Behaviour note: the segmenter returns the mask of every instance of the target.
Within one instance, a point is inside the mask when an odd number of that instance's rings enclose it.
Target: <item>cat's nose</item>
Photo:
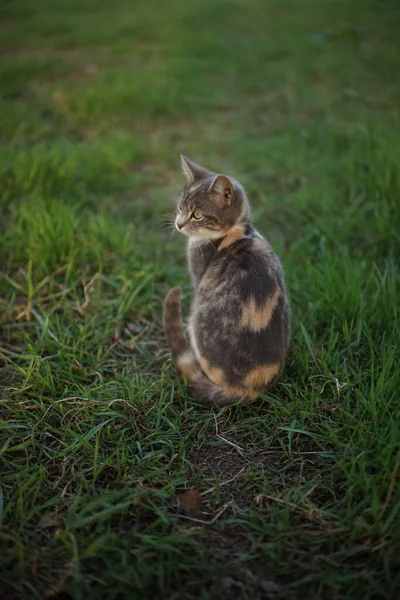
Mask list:
[[[183,223],[179,223],[178,221],[177,226],[180,231],[182,229],[184,225]]]

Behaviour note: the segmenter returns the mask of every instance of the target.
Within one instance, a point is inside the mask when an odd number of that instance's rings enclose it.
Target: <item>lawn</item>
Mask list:
[[[15,0],[0,4],[1,270],[0,429],[0,597],[10,599],[268,599],[395,599],[400,593],[400,321],[399,298],[400,216],[400,6],[393,0],[190,0],[112,0]],[[169,287],[181,284],[187,312],[192,294],[186,267],[185,239],[167,225],[182,178],[179,162],[180,152],[211,169],[235,175],[249,191],[256,227],[271,241],[283,261],[293,314],[292,344],[286,372],[276,390],[251,405],[211,410],[196,403],[176,376],[161,326],[162,300]]]

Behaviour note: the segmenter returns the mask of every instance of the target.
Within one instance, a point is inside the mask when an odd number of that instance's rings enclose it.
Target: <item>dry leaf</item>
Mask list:
[[[307,512],[307,519],[311,522],[315,521],[317,517],[317,512],[315,508],[310,508]]]
[[[201,502],[201,496],[199,490],[188,490],[188,491],[178,494],[178,499],[180,508],[184,514],[191,517],[195,517],[199,516],[200,512]]]
[[[38,527],[42,529],[50,527],[55,527],[58,525],[57,516],[56,512],[49,512],[44,515],[41,518],[38,524]]]

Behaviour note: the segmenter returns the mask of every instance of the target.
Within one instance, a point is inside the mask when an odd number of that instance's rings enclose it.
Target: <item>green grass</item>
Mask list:
[[[151,598],[268,598],[265,581],[278,583],[281,599],[393,599],[400,594],[400,403],[399,287],[400,233],[400,81],[399,6],[395,1],[303,0],[91,1],[15,0],[0,7],[0,136],[2,297],[1,301],[0,586],[4,598],[144,599]],[[180,151],[211,168],[236,175],[249,191],[257,227],[271,240],[283,260],[293,313],[293,337],[286,374],[276,391],[250,406],[211,411],[196,404],[178,379],[168,353],[160,322],[163,295],[171,285],[182,284],[186,310],[192,293],[186,270],[183,238],[163,225],[182,177],[179,168]],[[176,495],[187,488],[202,492],[204,525],[188,518],[177,505]]]

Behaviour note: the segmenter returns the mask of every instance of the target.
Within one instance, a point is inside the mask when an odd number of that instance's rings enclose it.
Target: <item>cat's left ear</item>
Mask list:
[[[233,185],[229,178],[222,174],[216,176],[210,186],[209,191],[215,193],[216,199],[217,204],[222,208],[230,206],[233,200],[234,196],[234,190]]]
[[[208,177],[211,173],[205,169],[187,158],[181,154],[181,163],[182,169],[187,179],[189,184],[192,184],[195,180],[199,180]]]

